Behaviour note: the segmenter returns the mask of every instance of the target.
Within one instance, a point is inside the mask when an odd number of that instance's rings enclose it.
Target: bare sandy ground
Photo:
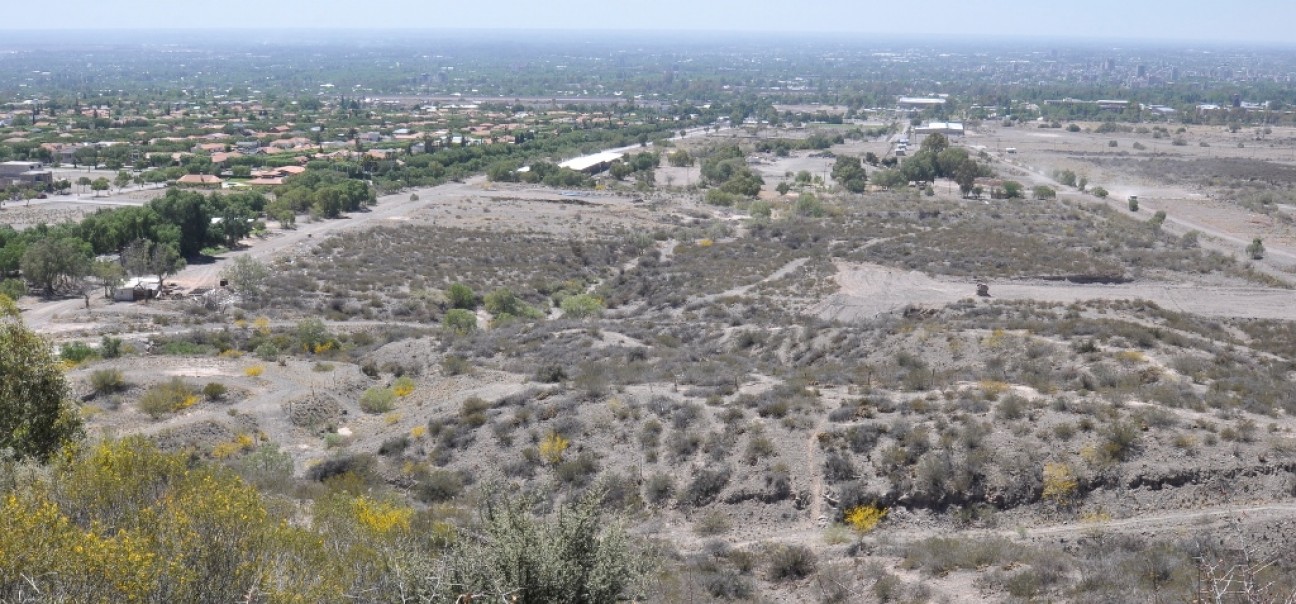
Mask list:
[[[1194,229],[1211,239],[1202,245],[1242,259],[1242,250],[1255,237],[1262,237],[1268,252],[1265,259],[1255,263],[1257,269],[1287,279],[1296,269],[1296,231],[1268,216],[1246,210],[1228,200],[1228,191],[1177,181],[1170,177],[1155,180],[1133,170],[1099,166],[1081,159],[1086,155],[1109,155],[1126,152],[1130,161],[1152,157],[1185,160],[1224,158],[1282,163],[1296,162],[1296,129],[1278,128],[1258,142],[1250,130],[1230,134],[1221,126],[1191,126],[1182,136],[1191,144],[1174,147],[1168,138],[1153,139],[1149,134],[1043,131],[1033,127],[1003,128],[989,125],[969,134],[960,144],[986,151],[1005,168],[1005,176],[1054,187],[1065,195],[1097,202],[1093,196],[1077,194],[1073,188],[1061,186],[1051,178],[1053,171],[1067,169],[1088,177],[1091,186],[1102,186],[1111,193],[1105,203],[1124,212],[1129,195],[1139,195],[1142,212],[1128,214],[1145,221],[1159,210],[1167,212],[1166,229],[1177,235]],[[1135,141],[1147,147],[1142,151],[1133,149]],[[1018,149],[1014,155],[1003,151],[1010,146]],[[1093,129],[1098,124],[1082,123],[1084,127]],[[1119,146],[1108,148],[1108,142],[1115,140]],[[1012,174],[1014,167],[1022,172]]]
[[[1206,316],[1292,320],[1296,315],[1296,292],[1277,288],[1208,286],[1151,282],[1113,285],[1033,281],[989,281],[992,299],[1016,301],[1025,300],[1066,304],[1086,300],[1149,300],[1166,309]],[[848,321],[868,319],[911,306],[932,308],[975,297],[976,281],[969,279],[934,277],[915,271],[908,271],[876,265],[838,262],[836,279],[841,291],[806,309],[809,313],[828,319]]]

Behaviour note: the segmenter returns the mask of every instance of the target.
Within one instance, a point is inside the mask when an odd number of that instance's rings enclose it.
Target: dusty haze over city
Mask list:
[[[0,36],[0,602],[823,602],[1092,602],[1291,603],[1296,595],[1296,56],[1288,38],[1296,4],[1272,1],[1227,5],[1202,2],[682,2],[226,2],[211,6],[73,0],[10,11]]]

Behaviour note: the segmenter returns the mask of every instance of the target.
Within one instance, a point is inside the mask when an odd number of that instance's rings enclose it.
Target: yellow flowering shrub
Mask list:
[[[402,376],[396,380],[392,386],[393,393],[398,397],[406,397],[413,393],[415,389],[415,383],[411,378]]]
[[[995,349],[1000,349],[1007,346],[1009,337],[1007,333],[1001,328],[995,328],[992,332],[984,341],[984,343],[988,348]]]
[[[140,602],[156,591],[165,567],[151,547],[151,540],[139,531],[122,529],[107,534],[98,523],[92,523],[90,530],[82,530],[43,492],[29,493],[23,499],[11,493],[0,506],[0,582],[7,584],[33,577],[54,576],[63,578],[65,590],[86,595],[85,601],[102,602]]]
[[[195,388],[176,376],[168,381],[154,385],[145,392],[138,402],[139,409],[155,419],[167,414],[176,412],[191,407],[199,402],[200,396],[195,392]]]
[[[258,377],[263,374],[265,369],[264,365],[258,365],[260,364],[247,367],[244,371],[245,375],[249,377]]]
[[[356,593],[372,593],[392,585],[391,565],[421,554],[406,548],[416,515],[413,509],[372,497],[333,496],[334,505],[315,508],[314,522],[303,524],[299,506],[270,502],[258,489],[224,467],[193,462],[188,453],[162,453],[147,439],[135,437],[64,448],[55,455],[47,472],[29,480],[0,484],[0,591],[20,586],[24,593],[39,593],[42,600],[97,603],[140,602],[241,601],[252,592],[260,602],[344,602]],[[425,527],[433,539],[445,544],[453,534],[453,525]],[[227,445],[244,451],[257,445],[253,434],[241,434]]]
[[[1142,352],[1135,350],[1125,350],[1116,353],[1116,359],[1121,363],[1125,365],[1132,365],[1146,362],[1147,358]]]
[[[1042,498],[1059,506],[1067,506],[1072,502],[1078,487],[1078,481],[1069,465],[1060,463],[1045,463],[1043,470],[1043,483]]]
[[[405,531],[409,530],[414,511],[410,508],[362,496],[354,499],[352,503],[352,508],[355,519],[362,527],[375,534],[382,535],[397,531]]]
[[[1010,389],[1010,385],[1005,382],[994,380],[982,380],[978,385],[984,396],[988,400],[995,400],[1001,395]]]
[[[256,440],[252,435],[243,432],[231,441],[217,444],[211,451],[212,458],[221,459],[225,459],[246,451],[250,451],[255,448]]]
[[[562,462],[564,453],[570,445],[570,441],[556,432],[550,432],[541,442],[539,446],[539,452],[543,459],[550,464],[555,465]]]
[[[849,509],[844,516],[845,523],[860,534],[867,533],[875,529],[886,516],[889,511],[885,508],[873,505],[862,505]]]

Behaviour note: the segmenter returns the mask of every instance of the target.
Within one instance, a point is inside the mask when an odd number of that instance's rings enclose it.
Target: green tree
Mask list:
[[[825,211],[821,202],[812,193],[802,193],[798,198],[794,206],[794,212],[799,216],[814,218],[825,216]]]
[[[451,285],[447,291],[447,296],[449,300],[451,308],[472,310],[476,308],[478,304],[477,297],[473,290],[466,285],[461,283],[456,283]]]
[[[860,159],[852,156],[840,155],[836,159],[831,174],[832,178],[844,188],[853,193],[863,193],[867,187],[867,176]]]
[[[250,304],[254,304],[260,301],[264,293],[265,286],[270,276],[270,270],[265,264],[248,255],[244,254],[236,257],[233,261],[221,270],[221,278],[227,280],[232,287],[243,297],[244,301]]]
[[[967,197],[973,192],[976,187],[975,183],[976,179],[979,175],[979,170],[976,162],[969,160],[959,164],[954,170],[953,178],[958,185],[961,193],[963,197]]]
[[[1053,189],[1045,185],[1040,185],[1033,187],[1032,192],[1034,198],[1038,200],[1047,200],[1056,198],[1057,192]]]
[[[106,191],[110,188],[110,183],[107,178],[102,177],[96,179],[91,182],[90,187],[96,194],[98,197],[99,192]]]
[[[496,182],[516,182],[518,179],[518,166],[516,162],[506,160],[493,163],[487,167],[487,177],[489,181]]]
[[[46,238],[35,242],[28,246],[21,259],[21,269],[24,277],[31,283],[40,288],[45,296],[52,296],[58,288],[71,286],[75,282],[89,273],[91,252],[87,243],[75,238]]]
[[[930,151],[924,150],[915,154],[903,163],[900,169],[907,182],[926,183],[932,182],[937,177],[936,154]]]
[[[564,298],[560,305],[560,307],[565,317],[576,319],[582,319],[588,317],[595,317],[602,313],[604,306],[601,300],[594,296],[587,294],[579,294]]]
[[[1005,181],[1003,184],[1004,193],[1006,198],[1011,199],[1015,199],[1023,197],[1023,186],[1021,183],[1014,181]]]
[[[938,175],[947,178],[954,178],[963,165],[972,162],[975,170],[975,164],[968,155],[967,151],[962,148],[949,147],[936,154],[936,164]]]
[[[121,284],[125,276],[125,268],[118,262],[110,260],[101,260],[94,262],[91,268],[91,274],[101,282],[105,292],[105,297],[111,296],[111,288],[115,287]]]
[[[899,170],[891,169],[885,169],[874,172],[873,179],[874,184],[887,190],[903,187],[908,184],[908,179]]]
[[[1056,180],[1061,184],[1068,186],[1075,186],[1077,182],[1077,176],[1072,170],[1063,170],[1061,171],[1055,171],[1053,175],[1055,180]]]
[[[1167,217],[1166,211],[1157,211],[1154,215],[1147,223],[1154,229],[1160,229],[1164,223]]]
[[[12,300],[17,300],[27,293],[27,286],[21,279],[12,278],[0,280],[0,295],[6,296]]]
[[[443,318],[443,325],[455,333],[464,334],[477,330],[477,320],[476,316],[472,311],[460,308],[455,308],[446,312]]]
[[[6,451],[17,457],[44,460],[66,443],[81,436],[81,422],[74,406],[69,399],[69,388],[48,343],[23,325],[16,307],[8,297],[0,295],[0,375],[5,379],[0,379],[0,457]]]
[[[488,293],[484,298],[484,305],[487,311],[494,315],[497,320],[506,320],[512,317],[533,317],[540,314],[510,290],[506,288],[501,288]]]
[[[937,133],[926,136],[920,146],[920,151],[929,151],[934,154],[938,154],[946,149],[950,146],[948,138],[945,135]]]
[[[296,327],[296,338],[306,352],[311,352],[328,344],[333,341],[333,336],[321,320],[314,318],[301,320]]]
[[[667,160],[670,165],[676,167],[686,167],[694,165],[694,158],[684,149],[680,149],[667,155]]]
[[[633,167],[628,164],[621,161],[615,161],[610,166],[608,170],[609,174],[616,180],[621,181],[633,172]]]
[[[286,229],[292,229],[295,225],[296,213],[292,207],[285,200],[277,199],[266,207],[266,215],[271,219],[280,223],[281,228]]]
[[[148,206],[162,219],[179,228],[179,236],[171,241],[180,255],[186,257],[196,256],[205,247],[214,242],[210,236],[212,221],[212,215],[209,202],[201,193],[171,189],[163,196],[151,201]]]
[[[119,189],[119,190],[124,188],[131,183],[131,175],[124,171],[119,171],[114,178],[113,185]]]
[[[97,145],[90,145],[75,150],[73,153],[73,162],[74,168],[82,164],[92,168],[97,166],[100,153]]]
[[[121,259],[125,270],[129,275],[136,276],[142,276],[150,273],[149,266],[149,253],[153,244],[149,240],[140,238],[133,241],[124,248],[121,254]]]
[[[145,275],[157,275],[159,288],[167,277],[181,270],[186,266],[186,262],[177,249],[175,245],[168,243],[161,243],[151,244],[145,241],[148,251],[145,262],[141,265],[135,260],[137,268],[142,269],[136,274]]]
[[[1249,257],[1255,260],[1263,259],[1265,253],[1265,249],[1261,238],[1257,237],[1253,239],[1252,243],[1247,246],[1246,251]]]
[[[122,253],[123,263],[128,273],[136,276],[157,275],[159,288],[163,283],[166,277],[172,275],[186,267],[186,262],[177,250],[176,245],[169,243],[153,243],[147,240],[140,239],[131,243]]]

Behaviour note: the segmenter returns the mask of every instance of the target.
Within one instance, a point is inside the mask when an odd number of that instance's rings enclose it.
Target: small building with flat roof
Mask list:
[[[28,161],[8,161],[0,163],[0,184],[24,184],[53,183],[53,172],[44,169],[43,163]]]
[[[595,154],[574,158],[560,163],[559,167],[587,173],[588,174],[595,174],[609,168],[612,162],[623,159],[624,153],[613,151],[608,151]]]
[[[918,134],[942,134],[946,136],[963,136],[965,132],[964,125],[958,122],[931,122],[924,126],[915,127],[914,132]]]
[[[901,110],[905,110],[924,109],[943,106],[947,103],[947,99],[939,97],[900,97],[898,101],[898,105]]]

